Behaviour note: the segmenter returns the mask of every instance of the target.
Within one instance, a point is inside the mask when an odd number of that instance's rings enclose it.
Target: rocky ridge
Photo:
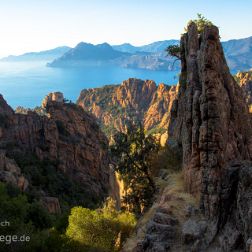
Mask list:
[[[108,191],[109,183],[109,161],[107,148],[108,144],[108,140],[99,128],[94,117],[88,114],[80,107],[71,103],[65,103],[63,95],[58,92],[49,94],[44,100],[42,110],[44,115],[38,115],[36,112],[28,110],[26,114],[15,113],[8,105],[0,95],[0,115],[1,119],[0,132],[0,145],[1,151],[0,160],[1,180],[7,182],[11,182],[26,190],[29,182],[22,174],[22,167],[18,167],[15,161],[16,157],[21,157],[21,162],[23,157],[35,156],[38,160],[51,162],[47,169],[54,169],[58,172],[66,175],[70,181],[75,181],[80,186],[80,190],[85,192],[96,199],[102,199]],[[47,195],[45,191],[41,196],[53,196]]]
[[[107,133],[111,133],[114,129],[125,133],[128,122],[132,120],[135,122],[140,121],[147,131],[158,132],[164,132],[167,130],[170,118],[170,110],[172,103],[176,96],[177,92],[177,86],[172,86],[170,87],[162,83],[157,86],[154,81],[147,80],[145,81],[131,78],[125,81],[123,81],[121,85],[112,86],[106,86],[101,88],[97,88],[85,90],[82,91],[78,99],[77,104],[83,107],[87,111],[95,115]]]

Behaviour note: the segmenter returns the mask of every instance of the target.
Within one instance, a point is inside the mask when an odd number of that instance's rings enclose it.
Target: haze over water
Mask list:
[[[176,84],[178,81],[178,72],[172,71],[157,71],[134,69],[129,69],[117,67],[92,67],[63,69],[46,67],[46,61],[38,61],[36,62],[0,62],[0,92],[4,97],[8,104],[14,108],[21,106],[32,108],[36,106],[40,106],[42,99],[50,92],[58,91],[63,92],[66,98],[75,102],[79,95],[82,89],[100,87],[109,84],[119,84],[124,80],[131,78],[149,79],[154,80],[157,84],[162,82],[166,84]]]

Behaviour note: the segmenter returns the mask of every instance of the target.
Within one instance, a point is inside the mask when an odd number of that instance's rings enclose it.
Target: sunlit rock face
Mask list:
[[[63,104],[64,100],[64,96],[63,93],[59,92],[52,92],[54,93],[49,93],[44,99],[42,102],[42,108],[46,108],[48,106],[52,103],[56,103]]]
[[[167,130],[170,118],[170,112],[171,106],[177,94],[177,86],[169,86],[162,83],[157,86],[154,81],[148,80],[143,81],[143,80],[130,78],[130,79],[123,81],[121,85],[114,85],[85,90],[82,91],[78,99],[77,103],[84,108],[84,110],[91,112],[98,119],[106,133],[110,134],[114,130],[126,132],[128,123],[132,121],[135,122],[141,122],[147,132],[158,133],[165,133]]]

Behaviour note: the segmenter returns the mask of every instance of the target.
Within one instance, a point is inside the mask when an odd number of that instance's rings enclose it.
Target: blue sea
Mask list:
[[[116,67],[94,67],[70,68],[53,68],[47,67],[45,61],[39,61],[35,62],[0,62],[0,92],[8,103],[10,105],[14,108],[18,106],[33,108],[36,106],[40,106],[42,99],[50,92],[59,91],[64,93],[64,97],[75,102],[77,99],[82,89],[101,87],[108,84],[119,84],[124,80],[131,78],[136,78],[154,80],[157,84],[162,82],[166,84],[176,84],[178,81],[178,72],[168,71],[156,71],[135,69],[131,69]]]

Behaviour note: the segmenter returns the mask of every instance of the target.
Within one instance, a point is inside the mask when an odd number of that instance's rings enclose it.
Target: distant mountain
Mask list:
[[[165,50],[169,45],[179,44],[179,40],[166,40],[164,41],[158,41],[147,45],[139,46],[134,46],[128,43],[123,43],[125,44],[111,46],[106,43],[99,45],[95,45],[84,43],[83,42],[79,44],[74,48],[70,50],[62,56],[52,62],[49,66],[57,67],[68,66],[73,66],[87,64],[101,64],[101,62],[108,64],[112,64],[127,68],[136,68],[154,70],[178,70],[180,66],[178,61],[174,64],[174,58],[167,57]],[[234,72],[247,70],[252,67],[252,37],[235,40],[230,40],[222,43],[225,55],[226,58],[231,71]]]
[[[140,51],[150,52],[152,53],[161,52],[165,51],[166,48],[171,45],[176,45],[180,43],[180,41],[178,40],[166,40],[164,41],[159,41],[143,46],[140,47]]]
[[[135,47],[130,44],[124,44],[117,46],[110,46],[109,44],[105,43],[97,45],[81,42],[76,47],[72,49],[67,52],[62,56],[49,63],[48,66],[53,67],[71,67],[89,65],[100,65],[107,64],[115,65],[127,68],[136,68],[154,70],[168,70],[172,68],[173,63],[174,59],[170,57],[166,57],[166,53],[162,49],[166,48],[167,45],[175,42],[164,41],[162,42],[158,42],[145,46],[139,47]],[[145,49],[150,52],[144,52]],[[159,53],[157,48],[161,48],[160,49]],[[177,69],[179,65],[175,65]],[[153,52],[149,51],[153,50]]]
[[[112,48],[118,51],[132,53],[137,53],[135,52],[139,51],[139,47],[134,46],[129,43],[125,43],[120,45],[115,45],[111,46],[114,47]]]
[[[239,70],[243,71],[248,70],[252,67],[252,37],[247,38],[234,40],[222,42],[223,47],[226,58],[231,71],[236,72]],[[167,65],[167,61],[171,61],[165,56],[165,49],[170,45],[179,44],[179,40],[167,40],[163,41],[159,41],[147,45],[136,47],[130,44],[125,44],[113,46],[114,49],[121,51],[138,54],[138,52],[142,52],[151,53],[151,60],[149,56],[147,60],[149,65],[147,68],[155,70],[160,70],[160,64],[156,64],[153,69],[153,65],[158,61],[162,61],[165,66]],[[138,62],[138,65],[145,60],[143,57],[138,56],[137,58],[135,55],[134,60],[136,62]],[[132,63],[132,59],[128,61]]]
[[[16,56],[15,55],[11,55],[7,57],[0,59],[0,61],[6,61],[10,62],[15,61],[35,61],[46,60],[51,61],[61,56],[71,49],[70,47],[66,46],[63,46],[48,50],[37,52],[31,52]]]
[[[122,45],[117,45],[113,46],[114,49],[119,51],[131,53],[144,52],[154,53],[166,51],[164,50],[170,45],[174,45],[179,44],[179,40],[163,40],[165,41],[161,41],[153,42],[153,43],[141,46],[134,46],[128,43],[120,44]]]
[[[114,45],[112,46],[107,43],[97,45],[81,42],[76,47],[72,48],[65,46],[45,51],[28,53],[18,56],[11,56],[1,59],[1,61],[24,61],[47,60],[50,67],[71,67],[87,65],[96,65],[111,64],[127,68],[157,70],[178,70],[180,66],[178,60],[174,65],[174,58],[167,57],[165,50],[169,45],[179,44],[179,40],[165,40],[151,43],[151,44],[140,46],[136,46],[126,43],[119,45]],[[239,71],[246,71],[252,68],[252,37],[222,42],[223,47],[226,59],[232,73]]]
[[[101,62],[106,62],[117,59],[118,58],[124,57],[129,55],[129,53],[122,52],[115,50],[107,43],[106,43],[95,45],[88,43],[80,42],[75,48],[71,49],[62,56],[54,60],[52,63],[48,64],[48,65],[53,67],[56,66],[61,66],[61,67],[73,65],[79,65],[83,63],[84,62],[94,62],[94,63],[98,62],[103,63]]]
[[[249,70],[252,66],[252,37],[249,37],[249,38],[233,40],[230,40],[222,43],[226,58],[229,66],[231,70],[235,71],[242,70],[240,71]]]

